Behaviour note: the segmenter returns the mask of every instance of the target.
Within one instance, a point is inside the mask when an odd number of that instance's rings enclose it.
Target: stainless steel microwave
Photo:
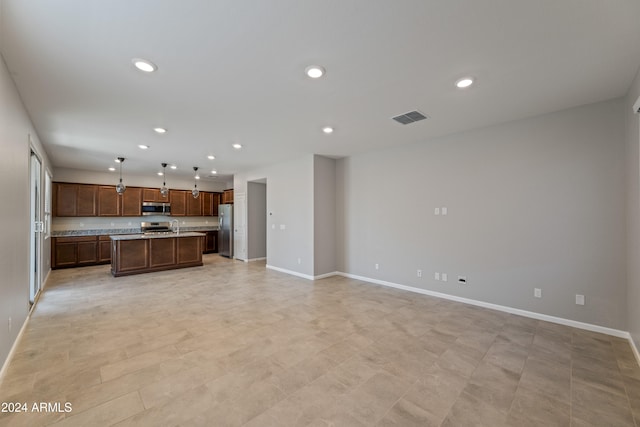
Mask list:
[[[141,210],[143,216],[158,215],[166,215],[166,216],[170,215],[171,211],[170,207],[170,203],[156,202],[143,202]]]

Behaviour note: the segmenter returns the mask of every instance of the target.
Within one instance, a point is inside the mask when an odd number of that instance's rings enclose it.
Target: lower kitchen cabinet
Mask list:
[[[207,231],[206,233],[203,253],[218,253],[218,231]]]
[[[100,235],[102,236],[98,236],[98,261],[100,264],[111,263],[111,240],[109,236],[105,235]]]
[[[110,241],[109,236],[72,236],[70,237],[58,237],[52,239],[52,251],[51,249],[52,260],[51,264],[53,269],[94,265],[102,264],[110,262]]]

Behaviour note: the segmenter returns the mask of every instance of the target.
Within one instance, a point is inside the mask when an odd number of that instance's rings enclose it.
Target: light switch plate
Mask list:
[[[585,297],[584,295],[576,294],[576,304],[579,305],[585,305]]]
[[[448,208],[446,207],[442,207],[441,210],[442,215],[447,215],[448,213]]]
[[[434,215],[440,215],[440,208],[435,208],[434,211]]]
[[[534,288],[534,297],[539,298],[541,298],[542,293],[540,288]]]
[[[442,281],[446,282],[448,279],[447,273],[442,273],[441,275]]]

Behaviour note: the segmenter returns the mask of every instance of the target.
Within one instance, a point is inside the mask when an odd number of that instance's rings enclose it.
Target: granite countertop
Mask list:
[[[116,235],[124,235],[141,234],[142,232],[139,226],[135,228],[102,229],[69,230],[59,231],[52,231],[52,237],[88,236],[95,235],[107,235],[111,236]],[[181,235],[184,232],[197,232],[216,231],[220,228],[216,225],[206,225],[204,226],[181,226],[180,229]]]
[[[205,236],[205,233],[193,232],[188,231],[186,232],[175,233],[171,232],[167,233],[151,234],[119,234],[110,236],[112,240],[135,240],[146,239],[169,238],[196,237]]]

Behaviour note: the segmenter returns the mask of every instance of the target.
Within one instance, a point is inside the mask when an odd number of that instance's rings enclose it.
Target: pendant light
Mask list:
[[[120,195],[122,195],[126,190],[126,186],[123,184],[122,179],[122,163],[124,162],[125,158],[121,157],[118,157],[118,161],[120,166],[120,173],[119,182],[116,187],[116,192]]]
[[[199,195],[200,192],[199,191],[197,188],[197,184],[198,174],[197,176],[198,167],[193,167],[194,173],[194,188],[192,191],[192,195],[194,199],[197,199]]]
[[[163,197],[167,197],[169,193],[169,189],[166,186],[166,169],[167,163],[161,163],[161,165],[163,168],[163,185],[160,189],[160,193],[162,196]]]

